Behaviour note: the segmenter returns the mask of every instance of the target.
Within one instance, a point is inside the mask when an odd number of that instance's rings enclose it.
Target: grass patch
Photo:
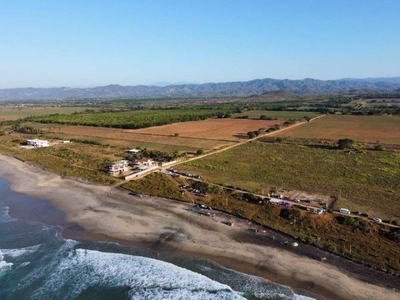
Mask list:
[[[267,193],[271,186],[282,187],[286,190],[297,190],[339,197],[347,200],[346,207],[357,209],[363,208],[366,212],[376,214],[382,218],[395,219],[400,219],[400,157],[400,152],[392,151],[364,151],[354,154],[349,154],[345,151],[300,145],[281,143],[273,143],[251,142],[218,154],[178,166],[183,171],[199,174],[211,182],[234,185],[257,193]]]
[[[153,196],[164,197],[183,201],[187,202],[191,202],[191,199],[180,191],[178,182],[174,180],[169,176],[162,173],[153,173],[140,180],[129,181],[121,186],[126,189],[134,192],[138,192]]]
[[[122,150],[114,147],[75,143],[51,146],[51,147],[32,149],[23,149],[19,148],[19,144],[26,141],[26,137],[16,134],[0,136],[0,152],[6,154],[14,156],[22,160],[39,165],[43,168],[64,176],[81,179],[104,184],[111,184],[119,182],[119,179],[106,175],[105,170],[109,162],[123,158],[124,153]]]

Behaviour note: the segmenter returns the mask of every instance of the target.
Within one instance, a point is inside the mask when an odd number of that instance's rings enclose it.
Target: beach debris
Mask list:
[[[293,247],[298,247],[298,243],[296,242],[294,242],[290,245]]]
[[[222,221],[222,223],[232,227],[234,226],[234,223],[231,221]]]

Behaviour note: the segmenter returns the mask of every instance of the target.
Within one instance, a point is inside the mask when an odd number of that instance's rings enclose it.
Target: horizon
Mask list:
[[[4,3],[0,14],[0,25],[8,30],[3,32],[4,47],[0,47],[0,89],[58,87],[85,88],[115,84],[125,86],[152,85],[162,82],[190,82],[195,84],[250,81],[259,78],[298,80],[309,78],[327,80],[398,77],[400,44],[398,37],[399,25],[397,13],[400,9],[400,2],[388,0],[358,0],[342,3],[333,0],[319,1],[262,1],[252,0],[214,1],[154,0],[145,2],[122,0],[115,3],[101,2],[92,0],[60,2],[45,0],[22,1]]]
[[[293,81],[300,81],[309,79],[313,80],[322,81],[329,81],[352,80],[367,80],[390,79],[399,79],[400,76],[393,76],[391,77],[374,77],[358,78],[354,78],[346,77],[348,78],[328,79],[324,80],[316,78],[289,79],[285,78],[286,79],[266,78],[258,78],[247,80],[239,81],[237,80],[221,82],[212,82],[194,83],[188,82],[178,83],[158,82],[151,84],[137,84],[133,85],[129,84],[124,84],[112,83],[103,85],[83,86],[68,86],[64,85],[56,86],[36,86],[38,87],[31,86],[7,88],[0,88],[0,90],[17,89],[55,89],[60,88],[83,89],[89,89],[93,88],[110,86],[133,87],[139,86],[158,87],[176,86],[183,85],[192,85],[215,84],[219,84],[241,82],[249,82],[259,80],[266,80],[268,79],[282,81],[286,80]]]

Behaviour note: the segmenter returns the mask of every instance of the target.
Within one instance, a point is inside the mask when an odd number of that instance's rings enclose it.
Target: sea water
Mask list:
[[[62,228],[32,221],[20,220],[10,217],[8,208],[5,204],[22,195],[9,190],[8,183],[0,178],[0,300],[27,299],[86,299],[147,299],[151,300],[162,299],[285,299],[312,299],[295,293],[288,287],[275,284],[264,279],[224,268],[212,262],[188,257],[179,260],[179,265],[138,254],[137,250],[111,243],[97,242],[80,242],[62,237]]]

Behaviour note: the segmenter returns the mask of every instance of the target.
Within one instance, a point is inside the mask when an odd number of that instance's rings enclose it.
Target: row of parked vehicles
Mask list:
[[[349,209],[345,208],[340,208],[339,212],[345,214],[351,214],[351,211]],[[377,223],[381,223],[382,221],[381,219],[377,217],[373,217],[372,219],[371,217],[371,220]],[[360,211],[356,211],[355,214],[361,216],[369,217],[369,215],[367,214],[365,214]]]
[[[171,174],[178,175],[180,175],[193,178],[200,179],[202,178],[201,175],[197,174],[194,174],[183,172],[180,171],[172,168],[170,168],[166,170]]]

